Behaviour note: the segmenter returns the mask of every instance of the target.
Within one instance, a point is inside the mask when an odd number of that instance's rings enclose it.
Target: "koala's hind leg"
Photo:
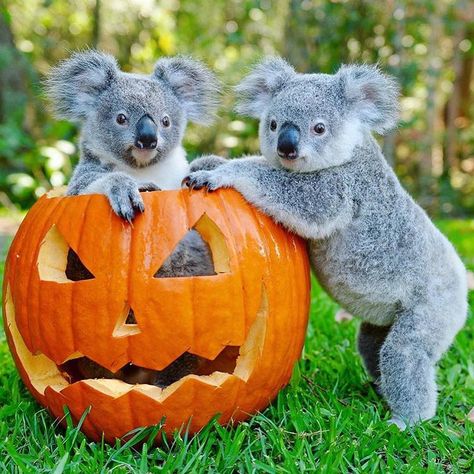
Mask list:
[[[390,326],[377,326],[363,321],[359,329],[358,340],[358,349],[368,373],[374,380],[377,385],[380,380],[380,368],[379,364],[381,347],[385,341],[386,337],[390,330]]]
[[[440,317],[439,312],[431,308],[424,307],[420,309],[404,310],[399,313],[388,334],[382,346],[380,353],[380,383],[381,391],[392,410],[392,422],[396,424],[402,429],[419,421],[431,418],[435,415],[437,400],[437,388],[435,378],[435,365],[443,353],[449,346],[457,332],[449,325],[449,319]]]

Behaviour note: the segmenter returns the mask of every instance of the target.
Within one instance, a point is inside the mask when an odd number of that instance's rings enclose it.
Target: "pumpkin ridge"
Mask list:
[[[28,235],[26,223],[22,222],[8,254],[5,268],[5,272],[7,284],[11,283],[8,275],[13,271],[13,282],[17,280],[20,276],[21,270],[21,266],[17,259],[12,255],[15,253],[19,254],[20,250],[25,244],[25,239]],[[19,297],[23,291],[26,298],[30,293],[30,282],[33,277],[32,271],[23,289],[21,286],[16,293],[12,290],[11,290],[13,302]],[[27,335],[27,341],[24,343],[29,347],[33,346],[31,327],[30,322],[28,318],[23,318],[26,319]],[[38,208],[36,214],[42,216],[41,212],[44,206],[44,201],[40,199],[38,203]],[[32,248],[27,246],[21,258],[26,258],[29,252],[34,252]],[[15,321],[18,316],[16,311],[15,312]],[[11,260],[13,269],[10,269],[10,264]],[[16,324],[20,323],[16,320]]]
[[[32,271],[27,285],[27,294],[32,295],[31,289],[32,281],[35,276],[36,271],[39,279],[39,274],[37,266],[40,248],[47,232],[50,218],[55,213],[64,206],[61,202],[61,200],[57,200],[55,204],[52,208],[49,213],[47,211],[46,215],[41,214],[43,224],[40,231],[38,233],[41,239],[38,246],[34,251],[32,255],[32,260],[35,270]],[[41,319],[37,319],[38,324],[35,333],[37,338],[41,340],[42,344],[38,344],[38,339],[36,339],[37,347],[48,343],[47,342],[43,335],[41,324]],[[38,290],[37,295],[38,300],[37,307],[40,307],[42,293]],[[32,319],[28,317],[28,327],[31,335],[31,328],[30,323]],[[44,197],[43,202],[48,198]],[[31,341],[33,344],[33,337]]]
[[[236,214],[234,206],[228,206],[226,200],[223,199],[222,193],[217,190],[219,201],[219,210],[222,212],[223,211],[224,218],[229,229],[232,229],[232,226],[228,217],[228,213],[234,216],[234,221],[239,232],[239,237],[245,234],[242,232],[241,222],[238,215]],[[242,273],[239,267],[239,271],[238,273],[240,282],[240,286],[244,292],[241,293],[242,301],[242,306],[244,311],[245,319],[245,331],[248,331],[249,325],[248,319],[249,321],[248,307],[246,303],[245,294],[245,288],[244,281],[242,277]],[[237,195],[242,199],[244,199],[236,192],[231,194],[233,201]],[[232,246],[235,247],[235,237],[232,233]]]
[[[71,337],[72,347],[76,350],[78,350],[78,343],[75,334],[76,329],[74,323],[76,319],[77,310],[76,305],[73,304],[77,295],[76,287],[74,284],[69,294],[69,299],[68,304],[70,309],[72,313],[72,318],[70,318],[70,322],[69,326]],[[79,228],[82,229],[84,224],[85,218],[87,211],[91,204],[91,196],[87,196],[86,204],[83,212],[82,213],[82,217]],[[83,250],[81,248],[82,233],[81,231],[77,244],[77,248],[76,252],[81,255]],[[71,244],[68,242],[69,246]]]

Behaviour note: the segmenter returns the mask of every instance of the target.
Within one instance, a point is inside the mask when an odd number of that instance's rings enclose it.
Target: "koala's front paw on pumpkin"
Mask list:
[[[125,179],[116,179],[114,183],[110,185],[107,194],[111,206],[116,214],[123,219],[129,222],[133,220],[137,213],[137,212],[142,213],[145,209],[143,201],[140,195],[138,186],[136,182],[130,178]]]
[[[191,190],[197,190],[205,188],[207,190],[212,192],[220,188],[225,186],[224,182],[218,174],[214,172],[202,170],[200,171],[193,172],[183,180],[183,184]]]

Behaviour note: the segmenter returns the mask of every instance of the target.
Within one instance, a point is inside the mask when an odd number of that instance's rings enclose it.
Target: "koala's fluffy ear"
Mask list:
[[[290,81],[296,74],[295,70],[283,59],[279,57],[269,57],[255,67],[253,71],[239,84],[235,88],[236,92],[239,96],[237,100],[236,111],[240,114],[256,118],[260,118],[272,97],[282,89],[284,85]]]
[[[208,67],[200,61],[186,57],[177,56],[179,57],[163,58],[157,61],[152,77],[166,83],[171,89],[183,106],[186,112],[187,118],[195,123],[208,124],[214,120],[219,103],[220,84],[216,77]]]
[[[382,134],[396,126],[399,115],[399,106],[398,102],[399,92],[399,86],[395,79],[382,73],[378,67],[369,65],[343,65],[336,74],[338,76],[346,98],[350,106],[359,117],[363,123],[369,127],[370,129]]]
[[[98,98],[102,92],[108,88],[116,77],[119,71],[116,60],[113,56],[98,51],[90,50],[90,51],[74,53],[69,59],[63,61],[49,73],[46,83],[46,92],[58,117],[76,121],[83,120],[96,105]]]

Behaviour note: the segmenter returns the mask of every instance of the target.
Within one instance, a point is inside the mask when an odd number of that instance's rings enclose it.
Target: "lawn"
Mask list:
[[[474,403],[474,319],[471,315],[466,326],[440,364],[438,379],[440,388],[438,417],[405,432],[399,432],[396,427],[387,425],[388,414],[387,407],[371,387],[356,351],[355,343],[358,321],[354,320],[337,324],[334,319],[337,307],[315,282],[312,292],[311,318],[304,353],[289,386],[284,389],[270,407],[247,422],[226,430],[213,422],[191,440],[184,434],[168,440],[166,445],[156,449],[150,442],[153,430],[141,430],[126,444],[113,446],[90,442],[72,426],[65,430],[57,426],[45,410],[38,406],[23,386],[15,369],[2,330],[0,334],[0,440],[0,472],[79,472],[84,473],[121,472],[295,472],[310,471],[333,472],[474,472],[474,424],[466,418]],[[470,270],[474,270],[474,221],[441,221],[438,226],[452,239]],[[474,307],[474,292],[470,292],[471,314]]]

